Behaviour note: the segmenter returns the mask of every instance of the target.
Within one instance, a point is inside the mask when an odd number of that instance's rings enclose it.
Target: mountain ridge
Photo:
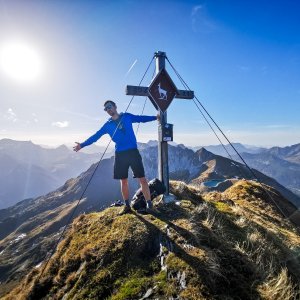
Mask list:
[[[51,259],[43,274],[41,266],[34,268],[23,281],[7,294],[3,299],[10,300],[17,298],[21,300],[30,299],[109,299],[113,300],[132,299],[226,299],[288,299],[299,296],[300,258],[300,235],[288,219],[283,219],[281,215],[271,203],[266,202],[267,198],[259,183],[240,180],[224,192],[212,192],[202,196],[198,190],[181,182],[171,182],[171,190],[179,202],[163,203],[159,197],[155,200],[156,212],[151,215],[140,215],[135,213],[121,216],[118,215],[120,208],[111,208],[77,217]],[[272,193],[277,194],[275,190],[266,187]]]

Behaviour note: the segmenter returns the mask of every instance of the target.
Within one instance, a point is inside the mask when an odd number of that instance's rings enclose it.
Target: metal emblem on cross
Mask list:
[[[160,97],[159,99],[167,100],[167,91],[161,88],[161,83],[159,83],[158,86],[158,90]]]
[[[165,196],[169,196],[169,177],[168,154],[168,139],[163,138],[163,132],[170,127],[172,127],[172,124],[167,124],[167,110],[169,106],[174,98],[185,99],[194,99],[194,91],[178,90],[166,70],[165,65],[166,53],[159,51],[155,53],[156,63],[156,75],[148,87],[126,85],[126,95],[145,96],[149,97],[150,100],[154,106],[160,113],[159,135],[158,152],[158,174],[159,178],[164,184],[166,188]]]

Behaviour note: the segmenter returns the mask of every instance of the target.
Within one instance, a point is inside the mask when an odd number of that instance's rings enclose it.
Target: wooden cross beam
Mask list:
[[[126,88],[126,95],[145,96],[149,96],[149,88],[147,87],[137,86],[127,85]],[[175,98],[184,99],[193,99],[194,97],[194,93],[193,91],[185,90],[177,90],[178,92],[179,93],[175,95]]]
[[[166,53],[159,51],[155,53],[156,63],[156,76],[151,83],[149,87],[145,87],[128,85],[126,87],[126,95],[143,96],[149,97],[155,108],[159,110],[160,118],[159,131],[166,127],[167,121],[167,109],[170,104],[174,98],[185,99],[194,99],[194,92],[185,90],[178,90],[172,81],[165,69],[165,65]],[[164,184],[166,188],[165,196],[169,196],[169,177],[168,154],[168,145],[167,141],[161,140],[159,138],[158,149],[158,172],[159,178]]]

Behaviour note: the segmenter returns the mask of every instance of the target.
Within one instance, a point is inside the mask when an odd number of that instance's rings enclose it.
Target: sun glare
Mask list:
[[[10,42],[12,43],[3,44],[0,49],[0,67],[5,74],[11,78],[20,82],[32,82],[38,79],[40,75],[41,71],[41,61],[39,56],[37,52],[33,48],[28,45],[24,43],[18,42]]]

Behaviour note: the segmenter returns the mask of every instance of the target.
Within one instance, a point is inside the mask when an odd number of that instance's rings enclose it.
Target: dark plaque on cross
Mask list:
[[[148,97],[156,109],[160,111],[161,120],[160,121],[160,128],[164,127],[167,122],[167,110],[169,106],[174,98],[185,99],[194,99],[194,92],[189,90],[178,90],[167,72],[165,68],[166,53],[159,51],[155,53],[156,61],[156,75],[148,87],[126,85],[126,95],[139,96],[144,96]],[[166,193],[165,195],[169,196],[169,179],[168,156],[168,145],[166,141],[159,141],[158,154],[158,160],[159,178],[162,180],[166,187]]]
[[[165,112],[171,103],[174,98],[178,93],[177,89],[166,70],[162,69],[157,75],[151,83],[148,89],[149,96],[148,94],[148,96],[152,103],[158,111],[158,107],[162,112]]]

